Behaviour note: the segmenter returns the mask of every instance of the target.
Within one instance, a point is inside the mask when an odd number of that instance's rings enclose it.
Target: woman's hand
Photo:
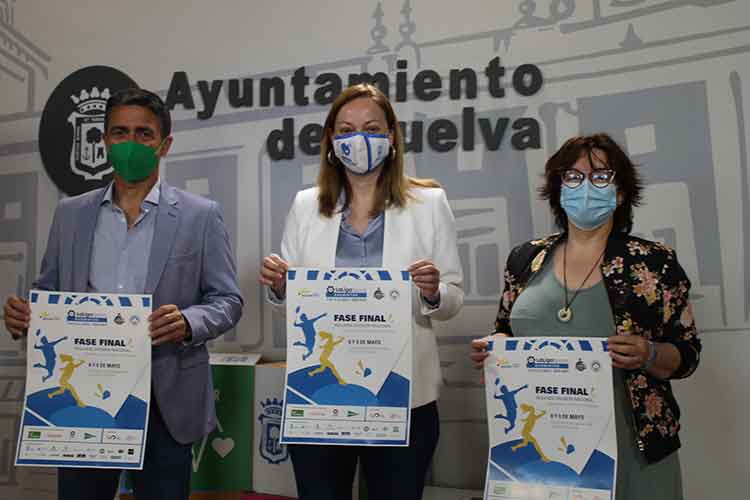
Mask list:
[[[410,265],[407,269],[411,274],[413,281],[420,291],[421,295],[429,302],[438,303],[440,298],[439,290],[440,276],[440,272],[434,264],[428,260],[422,259]]]
[[[679,367],[682,359],[680,352],[675,346],[667,342],[651,342],[638,335],[627,334],[613,336],[608,339],[610,355],[613,367],[632,370],[637,369],[643,369],[656,378],[664,380],[670,378]]]
[[[474,339],[471,342],[471,348],[472,350],[469,355],[474,364],[474,369],[482,370],[484,365],[485,360],[489,355],[487,351],[488,342],[499,338],[508,337],[507,334],[499,332],[482,338]],[[482,385],[484,382],[484,373],[483,370],[480,378]]]
[[[648,341],[643,336],[630,334],[628,335],[616,335],[608,338],[609,349],[613,367],[631,370],[643,368],[649,359],[650,349]]]
[[[286,288],[286,274],[290,265],[277,254],[271,254],[264,258],[262,264],[259,275],[259,282],[266,286],[268,286],[273,290],[277,297],[281,299],[285,298]]]

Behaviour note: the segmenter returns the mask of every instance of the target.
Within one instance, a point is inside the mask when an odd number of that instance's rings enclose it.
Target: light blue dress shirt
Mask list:
[[[384,216],[383,212],[368,221],[368,225],[363,234],[359,235],[355,229],[346,221],[352,210],[348,208],[342,215],[336,250],[336,258],[335,263],[336,267],[375,268],[382,267],[384,235]]]
[[[373,268],[382,268],[384,237],[384,222],[385,213],[383,212],[368,221],[368,225],[363,234],[359,235],[356,231],[347,221],[352,209],[347,209],[342,215],[336,251],[336,258],[335,263],[336,267]],[[430,308],[438,308],[441,299],[429,300],[419,293],[420,299]]]
[[[113,183],[110,184],[101,203],[94,235],[88,285],[89,292],[114,293],[144,293],[149,261],[160,197],[160,182],[158,180],[141,204],[140,213],[132,228],[128,229],[126,217],[124,211],[113,203]]]

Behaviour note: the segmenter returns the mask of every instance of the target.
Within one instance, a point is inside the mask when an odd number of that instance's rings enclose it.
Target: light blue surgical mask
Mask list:
[[[580,185],[574,188],[569,187],[564,184],[562,186],[560,201],[562,207],[571,223],[581,230],[591,231],[605,224],[617,207],[616,190],[615,184],[611,183],[601,188],[592,185],[586,178]]]
[[[372,171],[384,161],[390,152],[390,140],[386,134],[375,134],[363,132],[355,132],[335,136],[333,142],[333,147],[335,155],[347,169],[356,174],[363,175]]]

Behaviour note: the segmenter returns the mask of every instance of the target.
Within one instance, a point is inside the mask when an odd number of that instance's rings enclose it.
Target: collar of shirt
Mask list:
[[[161,179],[158,179],[143,201],[141,205],[142,212],[146,210],[145,204],[147,203],[154,206],[158,206],[159,204]],[[108,186],[101,203],[103,205],[107,204],[114,205],[113,200],[114,180]]]
[[[368,238],[371,234],[379,229],[383,225],[384,219],[384,213],[382,212],[375,217],[368,220],[368,225],[363,234],[361,236],[348,222],[348,217],[351,213],[351,208],[348,208],[342,212],[341,226],[340,224],[341,229],[347,233],[362,239]]]

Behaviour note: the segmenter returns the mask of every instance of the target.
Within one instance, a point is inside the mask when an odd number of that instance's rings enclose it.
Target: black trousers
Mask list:
[[[188,500],[190,493],[190,479],[192,462],[191,445],[179,443],[173,439],[164,422],[154,398],[151,402],[143,471],[131,471],[135,496],[137,500]],[[112,500],[117,490],[121,471],[117,469],[59,468],[58,472],[58,500]]]
[[[353,483],[357,462],[361,461],[368,492],[368,500],[421,500],[426,474],[439,439],[439,421],[436,401],[428,404],[411,410],[410,442],[408,447],[368,447],[344,446],[293,445],[289,447],[300,500],[351,500]]]

